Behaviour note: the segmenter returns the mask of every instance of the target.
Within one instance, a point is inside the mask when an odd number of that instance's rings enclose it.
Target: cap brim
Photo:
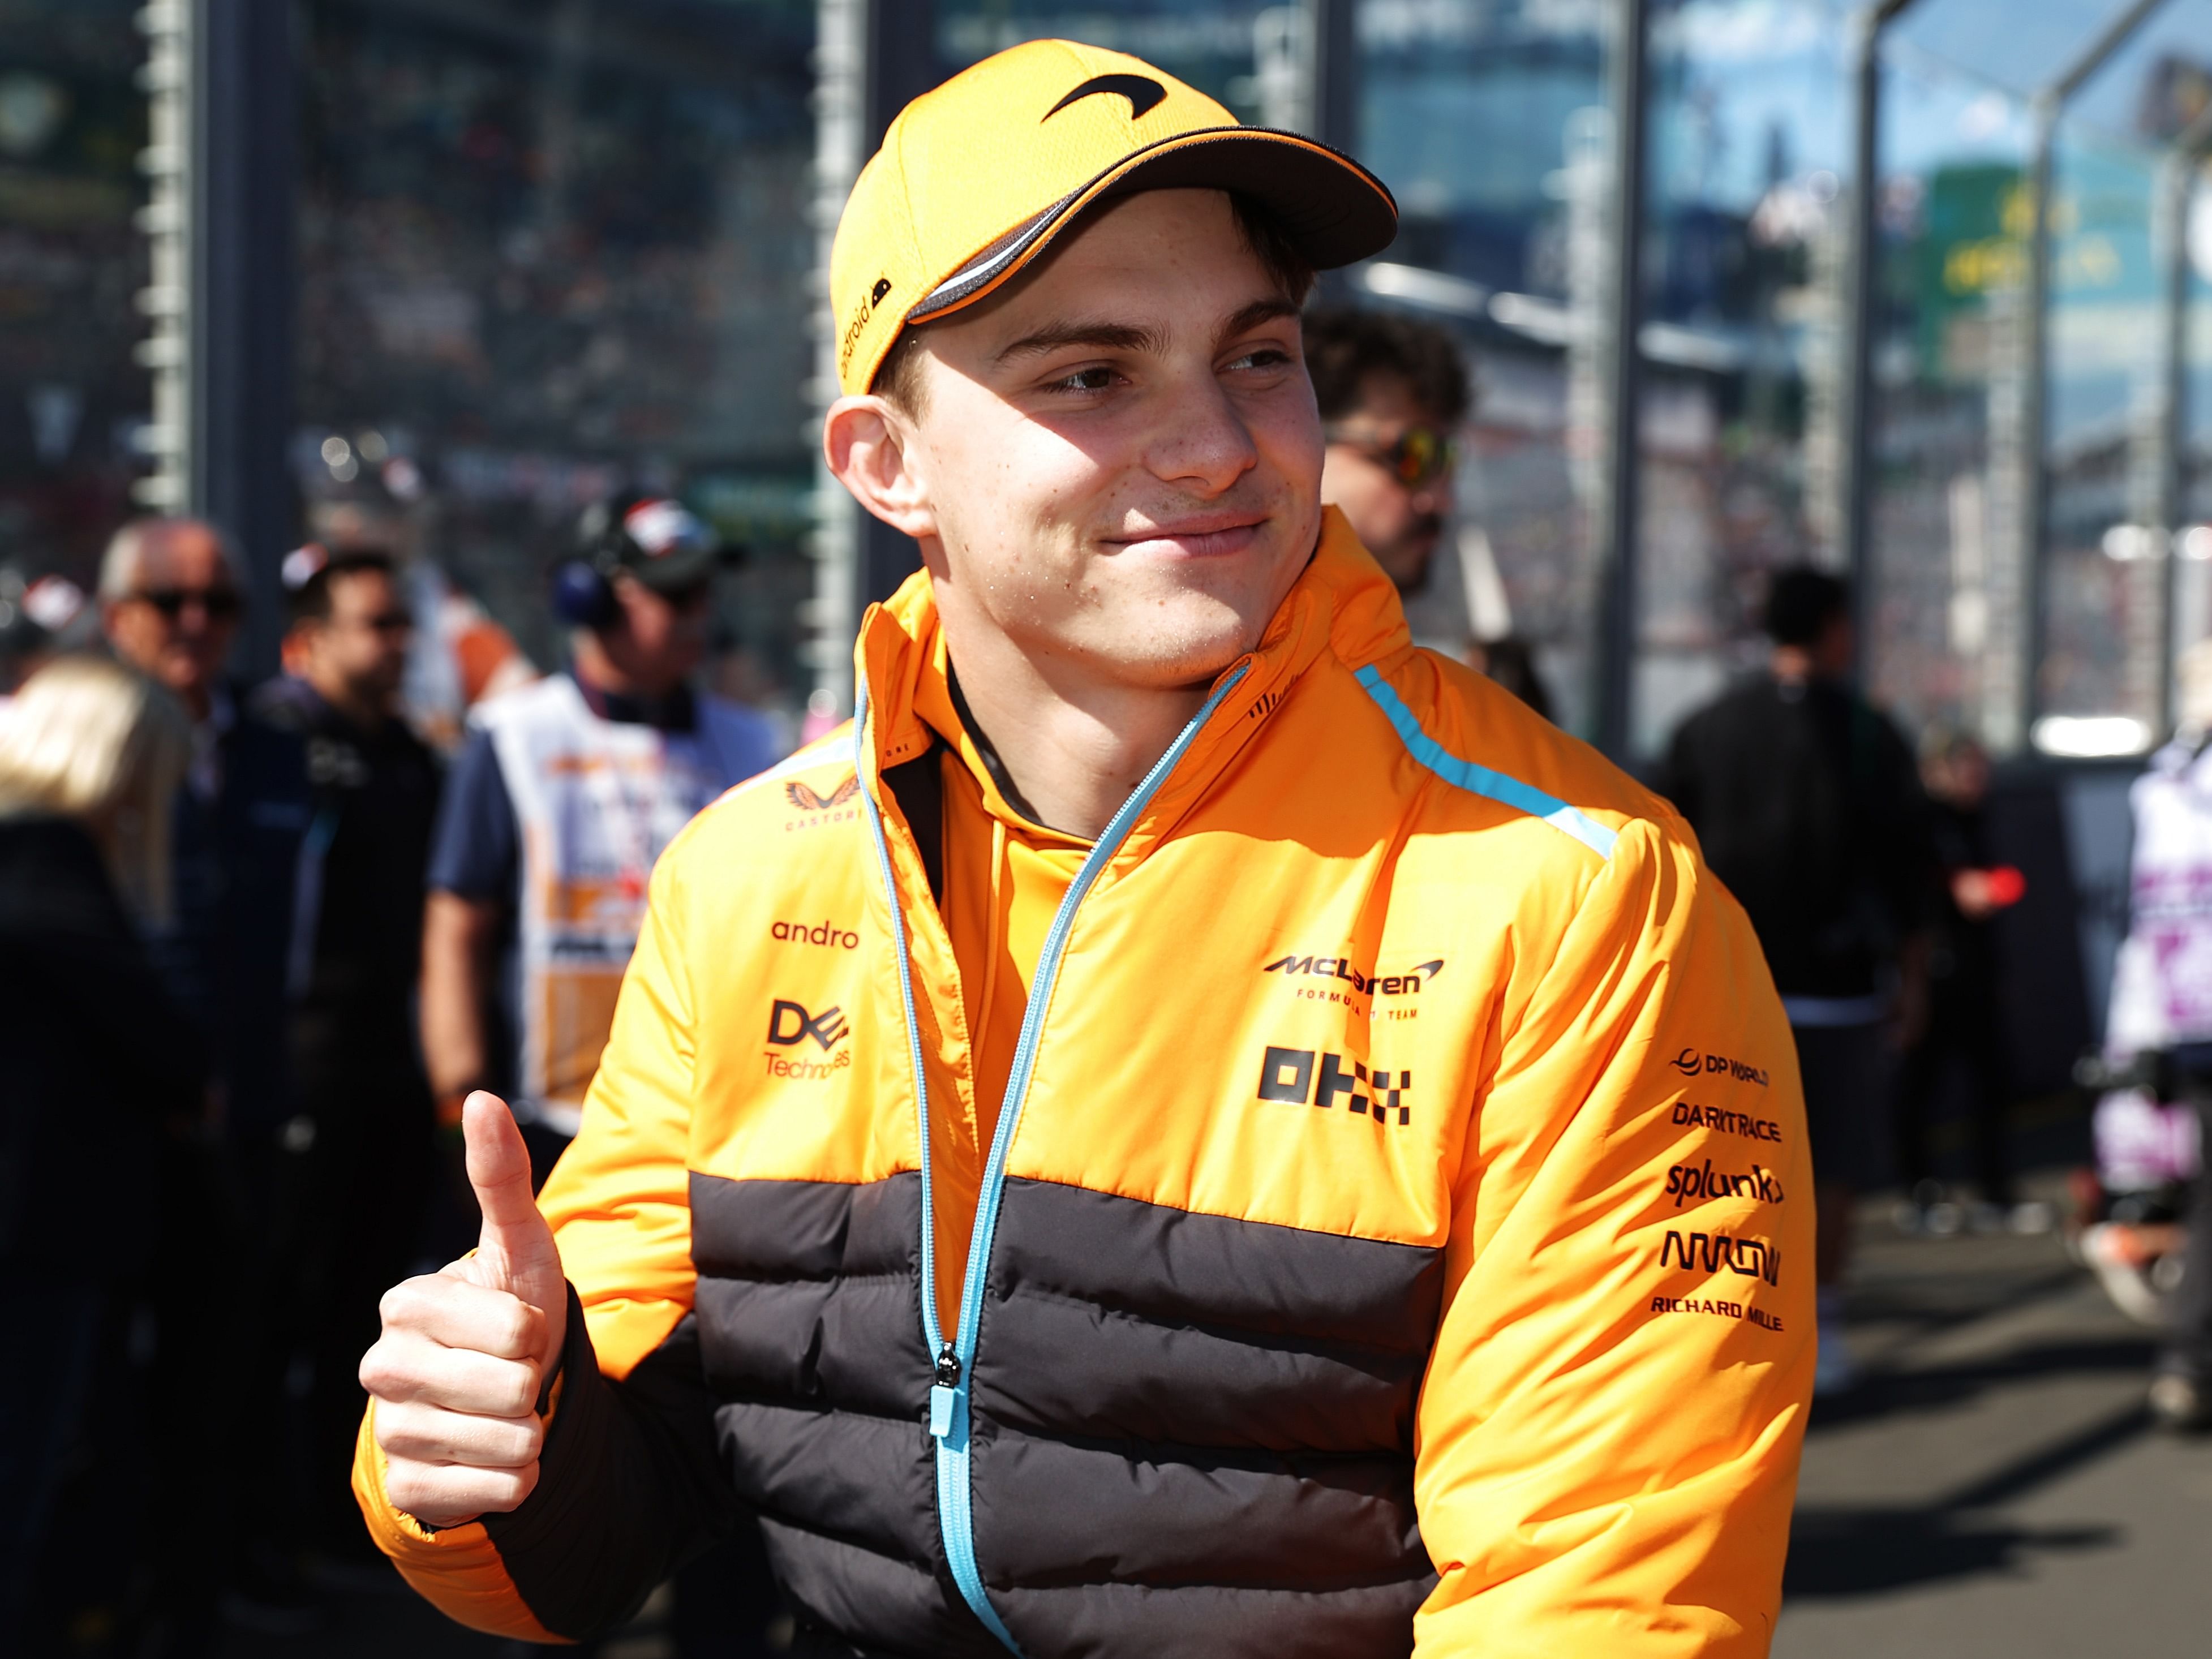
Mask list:
[[[1235,126],[1182,133],[1137,152],[979,252],[909,311],[904,320],[914,324],[940,317],[986,296],[1042,254],[1066,224],[1097,201],[1157,188],[1208,188],[1232,191],[1265,204],[1316,270],[1334,269],[1378,254],[1394,240],[1397,227],[1397,205],[1387,187],[1358,162],[1312,138],[1269,129]]]

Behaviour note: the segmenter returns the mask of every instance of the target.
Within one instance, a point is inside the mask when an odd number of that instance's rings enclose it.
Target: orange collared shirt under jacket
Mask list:
[[[1673,811],[1485,680],[1410,643],[1392,586],[1331,511],[1319,550],[1253,652],[1220,676],[1200,718],[1095,846],[1030,823],[1003,800],[954,712],[928,580],[918,576],[863,625],[861,720],[723,798],[667,850],[580,1134],[543,1194],[579,1308],[538,1488],[518,1511],[431,1534],[389,1505],[368,1423],[355,1481],[377,1540],[419,1590],[465,1623],[535,1640],[581,1638],[616,1620],[701,1540],[751,1511],[805,1626],[860,1653],[1542,1656],[1763,1655],[1771,1639],[1813,1358],[1811,1181],[1792,1041],[1752,933]]]

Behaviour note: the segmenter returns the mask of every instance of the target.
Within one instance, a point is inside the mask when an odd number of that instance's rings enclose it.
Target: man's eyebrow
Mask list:
[[[1285,295],[1273,295],[1249,304],[1232,315],[1219,330],[1218,338],[1225,342],[1263,324],[1284,317],[1295,317],[1301,314],[1302,307]]]
[[[1158,329],[1102,321],[1052,323],[1010,343],[996,353],[994,361],[1002,364],[1020,357],[1042,355],[1072,346],[1114,350],[1159,351],[1165,343]]]

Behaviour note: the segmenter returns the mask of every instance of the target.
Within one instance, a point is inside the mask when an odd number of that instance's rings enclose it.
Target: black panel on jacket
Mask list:
[[[1412,1648],[1412,1616],[1436,1581],[1415,1521],[1412,1459],[1413,1407],[1442,1301],[1441,1251],[1190,1212],[1056,1183],[1009,1179],[1001,1201],[974,1376],[973,1490],[977,1556],[995,1606],[1026,1651],[1316,1655],[1403,1654]]]
[[[1049,1182],[1009,1181],[997,1231],[974,1383],[974,1498],[979,1564],[997,1606],[1029,1655],[1383,1656],[1410,1652],[1413,1614],[1435,1582],[1413,1516],[1413,1408],[1442,1299],[1441,1252],[1184,1212]],[[740,1498],[757,1508],[780,1577],[823,1653],[1002,1655],[951,1583],[938,1530],[933,1445],[926,1431],[929,1364],[920,1316],[920,1181],[913,1173],[869,1184],[726,1180],[691,1176],[698,1344],[723,1455]]]
[[[916,1173],[865,1184],[726,1180],[695,1173],[690,1180],[696,1308],[706,1380],[720,1403],[715,1420],[722,1452],[741,1498],[757,1509],[781,1587],[805,1617],[883,1654],[1003,1656],[1004,1650],[965,1607],[944,1560],[937,1524],[934,1446],[926,1429],[930,1363],[920,1307],[921,1182]]]
[[[669,1338],[618,1383],[601,1376],[577,1295],[571,1287],[559,1406],[541,1456],[539,1484],[510,1515],[485,1515],[483,1523],[519,1594],[541,1624],[556,1634],[581,1640],[627,1620],[668,1574],[732,1528],[738,1510],[711,1440],[711,1403],[701,1381],[695,1321],[687,1316]]]

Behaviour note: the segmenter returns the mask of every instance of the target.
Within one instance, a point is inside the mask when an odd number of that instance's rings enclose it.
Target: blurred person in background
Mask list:
[[[112,539],[101,565],[100,598],[104,630],[116,657],[160,682],[182,705],[192,723],[192,759],[178,803],[173,842],[174,922],[155,940],[156,960],[173,994],[210,1036],[234,1134],[270,1132],[289,1113],[281,1045],[267,1038],[283,1024],[302,843],[311,817],[302,744],[295,734],[279,731],[248,710],[224,672],[245,607],[234,554],[215,526],[189,519],[152,519],[126,524]]]
[[[376,1335],[380,1291],[410,1268],[435,1167],[432,1103],[416,1046],[413,1000],[421,960],[422,896],[441,775],[434,757],[398,714],[398,697],[414,627],[389,556],[368,549],[334,554],[312,544],[289,554],[281,569],[289,609],[282,676],[258,690],[248,705],[258,718],[302,742],[315,811],[310,834],[319,878],[311,933],[300,935],[301,989],[291,1012],[289,1051],[298,1109],[283,1123],[270,1184],[268,1249],[279,1320],[268,1357],[275,1377],[305,1368],[306,1529],[290,1538],[291,1553],[380,1566],[349,1495],[346,1476],[363,1399],[354,1374],[358,1354]],[[291,1506],[281,1492],[266,1500],[261,1513],[282,1517]]]
[[[443,799],[431,854],[422,954],[422,1040],[441,1122],[457,1130],[462,1100],[478,1087],[503,1094],[523,1124],[539,1181],[571,1135],[611,1026],[615,999],[644,913],[647,879],[662,848],[702,806],[778,757],[773,728],[763,716],[691,688],[707,636],[711,585],[724,556],[711,531],[674,500],[624,494],[584,514],[574,556],[556,574],[555,611],[573,630],[569,670],[479,704]]]
[[[1327,441],[1321,486],[1322,501],[1342,511],[1354,532],[1402,594],[1422,587],[1450,520],[1453,505],[1453,432],[1468,415],[1471,387],[1455,340],[1441,327],[1397,314],[1322,306],[1304,313],[1304,349]]]
[[[1709,864],[1747,911],[1789,1013],[1803,1076],[1818,1208],[1819,1358],[1815,1393],[1838,1393],[1856,1384],[1859,1372],[1843,1340],[1843,1283],[1855,1198],[1887,1178],[1890,1048],[1917,1042],[1923,1021],[1928,888],[1935,856],[1912,751],[1894,726],[1850,685],[1856,647],[1848,590],[1838,578],[1801,566],[1773,577],[1764,622],[1772,643],[1768,665],[1682,722],[1654,781],[1695,829]]]
[[[1985,807],[1991,769],[1988,754],[1971,735],[1939,726],[1923,736],[1920,776],[1930,803],[1929,823],[1941,871],[1929,910],[1932,929],[1927,961],[1928,997],[1925,1026],[1902,1056],[1896,1104],[1897,1175],[1907,1194],[1899,1217],[1909,1231],[1953,1231],[1964,1222],[1980,1231],[2046,1231],[2054,1219],[2049,1205],[2018,1201],[2012,1179],[2008,1113],[2012,1093],[1999,1021],[1997,951],[1991,921],[2025,896],[2025,881],[2017,867],[1998,865],[1991,855]],[[1941,1089],[1955,1079],[1965,1090],[1978,1200],[1963,1212],[1934,1177],[1928,1139]]]
[[[2197,1119],[2196,1147],[2178,1148],[2163,1161],[2176,1174],[2185,1160],[2199,1171],[2189,1184],[2180,1237],[2170,1225],[2109,1223],[2084,1235],[2083,1251],[2111,1288],[2127,1269],[2142,1273],[2147,1297],[2153,1288],[2167,1293],[2152,1304],[2170,1327],[2152,1378],[2148,1401],[2155,1419],[2170,1428],[2193,1431],[2212,1427],[2212,1182],[2202,1170],[2212,1122],[2212,643],[2199,643],[2179,662],[2180,726],[2130,789],[2134,830],[2130,878],[2130,921],[2115,964],[2104,1059],[2112,1070],[2134,1069],[2142,1085],[2100,1102],[2098,1127],[2100,1158],[2109,1163],[2114,1107],[2179,1103]],[[2160,1256],[2180,1271],[2157,1273]]]
[[[167,997],[147,959],[139,931],[168,918],[170,800],[191,756],[188,724],[173,700],[142,676],[106,660],[72,656],[54,661],[27,681],[0,732],[0,1273],[36,1303],[35,1328],[21,1327],[0,1370],[0,1652],[39,1650],[23,1626],[57,1483],[105,1356],[120,1357],[123,1316],[156,1252],[161,1145],[194,1131],[206,1103],[207,1059],[198,1034]],[[104,1492],[106,1514],[129,1514],[137,1494]],[[95,1192],[100,1215],[88,1224],[85,1200]]]
[[[246,602],[235,554],[216,527],[193,519],[136,520],[116,532],[103,556],[99,591],[102,626],[116,657],[164,685],[191,720],[191,758],[172,816],[172,921],[149,939],[157,973],[208,1043],[216,1079],[216,1107],[201,1137],[166,1148],[163,1235],[155,1294],[159,1409],[170,1415],[157,1437],[173,1479],[213,1458],[249,1405],[222,1380],[241,1356],[264,1352],[262,1304],[225,1290],[242,1269],[263,1273],[267,1206],[283,1126],[295,1113],[284,1030],[304,962],[295,940],[311,937],[319,846],[307,837],[313,811],[301,738],[263,720],[224,676]],[[227,1492],[192,1477],[192,1498],[174,1500],[204,1522],[176,1531],[162,1561],[175,1620],[186,1631],[211,1624],[220,1590],[233,1611],[276,1630],[303,1629],[312,1611],[278,1561],[238,1537]]]
[[[367,550],[389,558],[403,600],[416,621],[400,695],[400,705],[411,726],[436,749],[450,756],[462,743],[468,711],[480,701],[536,680],[538,672],[512,636],[424,550],[421,507],[426,485],[420,466],[408,455],[386,453],[372,471],[357,471],[361,459],[387,447],[380,434],[366,431],[353,446],[337,439],[341,471],[350,466],[358,473],[342,481],[324,467],[312,467],[308,479],[308,533],[336,557]]]
[[[1486,641],[1470,641],[1462,653],[1463,661],[1504,687],[1547,720],[1555,719],[1552,700],[1536,665],[1534,648],[1528,641],[1510,635]]]

